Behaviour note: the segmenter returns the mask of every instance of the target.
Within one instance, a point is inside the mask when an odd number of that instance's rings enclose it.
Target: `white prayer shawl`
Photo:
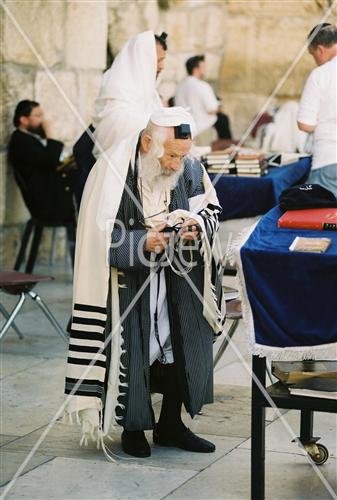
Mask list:
[[[94,153],[97,158],[101,152],[110,148],[114,144],[118,144],[121,140],[142,129],[144,116],[148,117],[157,109],[161,109],[162,105],[156,87],[157,59],[155,37],[153,31],[145,31],[128,40],[116,57],[110,69],[103,74],[100,92],[95,104],[95,111],[93,116],[94,134],[96,141]]]
[[[94,381],[104,382],[106,357],[103,350],[105,337],[111,332],[104,333],[107,315],[104,311],[108,305],[111,309],[112,332],[111,339],[111,355],[109,373],[109,381],[105,406],[103,409],[101,399],[97,397],[72,394],[78,389],[79,384],[69,386],[65,416],[72,420],[72,414],[76,415],[77,421],[82,424],[82,442],[86,443],[88,438],[92,438],[102,445],[103,449],[108,456],[104,447],[103,436],[108,434],[110,426],[114,419],[118,420],[115,410],[119,404],[117,400],[119,393],[119,376],[126,376],[120,360],[123,350],[119,312],[117,269],[108,267],[108,255],[112,229],[120,203],[130,159],[135,151],[138,135],[122,142],[119,146],[112,148],[99,158],[92,170],[86,184],[82,200],[78,223],[74,276],[72,336],[70,342],[67,372],[67,380],[72,381],[80,380],[87,388]],[[221,263],[220,245],[214,240],[211,247],[206,237],[202,237],[202,251],[205,267],[204,304],[204,316],[216,333],[222,332],[224,312],[217,309],[216,300],[211,280],[211,272],[212,252],[216,257],[216,263]],[[209,204],[218,205],[215,191],[207,175],[203,175],[205,194],[190,199],[190,211],[178,210],[170,214],[169,223],[175,223],[180,216],[184,219],[191,217],[196,218],[204,231],[206,230],[203,219],[196,213],[204,209],[207,213]],[[71,345],[98,347],[98,351],[96,355],[73,352]],[[101,335],[101,341],[89,340],[81,335],[89,331],[96,335]],[[102,365],[85,365],[77,357],[97,360]],[[113,177],[113,166],[118,166],[119,182]],[[106,205],[102,204],[101,192],[105,190],[110,195],[105,197]],[[107,300],[109,289],[109,278],[111,287],[111,304],[107,305]],[[102,424],[104,411],[104,430]],[[72,337],[78,333],[78,339]],[[105,184],[107,177],[110,183]]]

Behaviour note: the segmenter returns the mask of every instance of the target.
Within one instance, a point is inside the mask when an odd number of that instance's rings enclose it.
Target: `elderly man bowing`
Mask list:
[[[176,447],[197,452],[213,452],[216,446],[187,430],[181,419],[182,403],[192,418],[204,405],[213,401],[213,376],[212,347],[214,335],[222,331],[224,315],[221,287],[221,268],[217,242],[219,204],[206,172],[199,162],[188,155],[192,144],[191,117],[182,107],[162,109],[152,115],[146,128],[137,138],[114,151],[104,168],[95,166],[86,186],[80,217],[74,290],[74,314],[69,351],[66,393],[70,395],[67,410],[69,414],[76,412],[82,424],[83,439],[97,431],[104,447],[102,436],[108,433],[113,419],[123,426],[122,447],[127,454],[142,457],[150,456],[151,451],[143,430],[154,429],[153,440],[158,445]],[[164,393],[159,422],[155,422],[150,395],[152,390]],[[106,235],[111,233],[111,249],[107,252]],[[110,267],[105,263],[108,252]]]

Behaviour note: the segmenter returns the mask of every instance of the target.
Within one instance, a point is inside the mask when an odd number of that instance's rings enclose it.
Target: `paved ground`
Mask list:
[[[119,446],[119,431],[114,432],[115,440],[109,447],[117,455],[115,464],[109,463],[100,451],[92,447],[80,448],[78,428],[57,422],[27,464],[23,472],[5,497],[15,499],[53,499],[62,500],[85,499],[162,499],[166,498],[187,499],[249,499],[250,476],[250,391],[249,360],[244,332],[239,328],[234,337],[235,344],[246,363],[246,367],[229,346],[215,372],[216,394],[215,403],[205,407],[203,413],[192,421],[186,416],[185,421],[196,432],[215,442],[218,450],[213,454],[195,454],[178,450],[153,446],[152,455],[150,459],[131,459],[122,453]],[[62,402],[66,346],[33,303],[26,305],[17,322],[26,337],[20,341],[12,329],[1,346],[2,407],[1,420],[1,482],[3,491],[46,429]],[[311,465],[291,439],[282,422],[270,410],[268,414],[266,448],[266,499],[311,499],[320,500],[332,498]],[[64,327],[70,315],[71,293],[70,273],[57,271],[57,281],[51,284],[41,285],[37,289]],[[336,421],[333,415],[316,414],[315,419],[315,432],[329,448],[330,457],[327,463],[318,470],[336,491]],[[298,430],[298,412],[286,412],[284,417],[297,436]],[[3,296],[2,301],[9,310],[14,304],[13,297]],[[153,400],[156,411],[160,405],[160,399],[157,395]]]

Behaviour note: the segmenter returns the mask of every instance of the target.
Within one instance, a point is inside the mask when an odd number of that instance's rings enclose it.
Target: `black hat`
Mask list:
[[[314,208],[330,208],[337,207],[337,200],[333,193],[327,189],[317,184],[303,184],[289,188],[283,191],[280,197],[280,207],[283,212],[290,210],[296,210]]]
[[[167,40],[168,34],[166,32],[162,32],[161,35],[156,35],[155,33],[155,38],[157,42],[161,44],[165,51],[167,50]]]

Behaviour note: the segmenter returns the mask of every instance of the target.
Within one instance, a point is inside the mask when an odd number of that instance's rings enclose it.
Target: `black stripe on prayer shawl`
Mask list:
[[[75,303],[73,309],[78,311],[95,312],[102,314],[107,314],[107,309],[104,307],[100,307],[91,305],[81,304]]]
[[[69,346],[69,350],[72,351],[80,352],[95,353],[96,353],[102,350],[101,349],[100,347],[92,346],[87,346],[70,344]],[[101,354],[105,354],[103,350],[101,353]]]
[[[76,388],[73,394],[78,394],[79,392],[83,392],[87,393],[89,392],[93,394],[94,393],[101,395],[104,391],[104,387],[100,385],[88,383],[85,379],[81,384],[78,385],[78,381],[76,382],[67,382],[67,380],[65,386],[65,390],[68,394]]]
[[[95,386],[96,385],[102,387],[104,387],[104,383],[101,381],[97,379],[84,379],[81,383],[81,385]],[[78,379],[70,378],[71,377],[66,377],[66,383],[72,384],[76,384],[78,381]]]
[[[104,328],[106,324],[106,320],[102,320],[93,318],[87,318],[73,317],[72,319],[72,323],[87,325],[89,325],[100,326]]]
[[[91,340],[103,342],[105,339],[104,332],[92,332],[80,330],[72,330],[71,332],[70,339],[76,339]]]
[[[92,359],[78,358],[68,357],[67,362],[71,364],[85,365],[89,365],[91,362],[93,367],[95,366],[99,366],[103,368],[107,367],[106,366],[106,362],[105,361],[97,360],[93,361]]]
[[[81,396],[85,396],[101,398],[103,397],[104,391],[100,392],[98,389],[96,392],[81,390],[74,390],[76,391],[72,392],[72,389],[66,387],[65,389],[65,393],[68,394],[72,393],[73,396],[74,395]]]

